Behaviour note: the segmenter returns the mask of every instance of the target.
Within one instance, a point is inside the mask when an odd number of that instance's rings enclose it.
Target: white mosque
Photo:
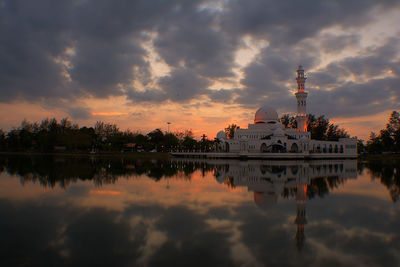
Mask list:
[[[311,139],[310,134],[307,130],[307,92],[305,92],[305,82],[307,78],[304,75],[304,69],[300,65],[297,71],[297,93],[295,93],[297,101],[297,112],[296,117],[297,125],[297,129],[286,128],[280,122],[277,112],[273,109],[267,106],[263,106],[256,111],[253,125],[249,124],[247,129],[240,128],[235,131],[233,139],[227,139],[226,135],[224,131],[219,131],[217,135],[218,143],[217,152],[225,152],[225,157],[232,157],[281,158],[318,158],[357,157],[356,142],[356,138],[341,138],[337,141],[323,141]]]

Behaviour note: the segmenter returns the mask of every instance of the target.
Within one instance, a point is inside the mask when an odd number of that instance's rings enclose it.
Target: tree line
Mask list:
[[[359,148],[363,151],[374,154],[379,153],[400,153],[400,113],[397,111],[393,111],[389,117],[388,121],[385,128],[380,130],[379,133],[371,132],[369,138],[366,143],[367,144],[361,143]]]
[[[128,130],[121,131],[116,124],[97,121],[94,127],[80,127],[67,118],[63,118],[59,121],[55,118],[47,118],[39,122],[30,122],[24,119],[20,125],[7,132],[0,129],[0,151],[36,151],[40,152],[69,151],[156,151],[163,152],[175,150],[213,151],[219,140],[215,138],[210,140],[204,134],[200,140],[195,139],[191,130],[171,132],[164,132],[158,128],[145,134]],[[371,132],[369,139],[365,144],[363,140],[358,140],[358,151],[371,153],[394,152],[400,152],[400,114],[396,111],[392,111],[385,128],[378,133]],[[313,139],[332,141],[350,136],[346,130],[333,123],[323,115],[319,116],[308,114],[307,130]],[[285,114],[280,118],[280,122],[287,128],[297,128],[296,117]],[[232,139],[236,130],[240,127],[235,124],[230,124],[224,129],[228,139]]]
[[[207,151],[212,149],[213,141],[209,140],[204,136],[200,141],[194,139],[192,131],[188,130],[173,132],[164,132],[160,129],[156,129],[146,134],[138,132],[133,132],[129,130],[122,131],[114,124],[97,121],[94,127],[80,127],[67,118],[64,118],[59,121],[55,118],[47,118],[39,122],[30,122],[24,119],[19,126],[14,128],[7,132],[0,129],[0,151],[34,151],[43,152],[66,151],[92,151],[96,152],[105,151],[153,151],[164,152],[174,150],[198,150]]]

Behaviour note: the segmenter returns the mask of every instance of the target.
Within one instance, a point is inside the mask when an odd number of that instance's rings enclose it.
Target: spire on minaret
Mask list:
[[[297,76],[296,78],[298,90],[296,94],[297,104],[297,112],[296,116],[297,126],[297,130],[300,132],[306,132],[307,130],[307,115],[306,106],[307,94],[305,91],[305,82],[307,78],[304,75],[304,70],[302,66],[300,65],[297,70]]]

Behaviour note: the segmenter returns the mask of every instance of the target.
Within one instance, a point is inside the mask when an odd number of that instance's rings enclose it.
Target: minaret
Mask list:
[[[307,78],[304,75],[304,70],[301,64],[298,68],[296,82],[297,80],[298,90],[296,94],[295,94],[297,101],[297,112],[296,116],[297,126],[297,131],[302,132],[306,132],[307,130],[307,123],[306,102],[307,96],[308,94],[304,91],[305,89],[305,82]]]

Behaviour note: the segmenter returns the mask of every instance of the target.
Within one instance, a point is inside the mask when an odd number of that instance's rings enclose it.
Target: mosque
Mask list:
[[[297,91],[295,94],[297,101],[297,113],[296,115],[297,129],[287,128],[280,122],[277,112],[270,107],[264,106],[258,109],[255,114],[254,123],[248,125],[247,129],[238,128],[235,132],[233,139],[228,139],[224,131],[219,131],[217,135],[218,144],[217,148],[217,152],[225,152],[225,157],[243,157],[272,158],[276,157],[281,158],[335,158],[339,157],[344,158],[352,158],[357,157],[356,142],[356,138],[341,138],[337,141],[331,141],[313,140],[307,130],[307,97],[308,93],[305,90],[305,85],[306,79],[303,67],[299,66],[297,70]]]

